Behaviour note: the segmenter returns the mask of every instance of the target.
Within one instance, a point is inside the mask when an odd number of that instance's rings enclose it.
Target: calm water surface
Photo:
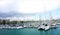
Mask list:
[[[47,31],[37,30],[39,29],[33,28],[24,28],[16,30],[3,29],[0,29],[0,35],[60,35],[60,24],[59,27],[56,29],[51,29]]]

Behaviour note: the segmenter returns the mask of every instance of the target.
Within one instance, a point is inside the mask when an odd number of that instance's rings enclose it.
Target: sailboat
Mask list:
[[[41,21],[43,22],[38,28],[38,30],[48,30],[50,28],[50,24],[49,26],[47,22],[46,24],[46,20]],[[45,2],[44,5],[44,13],[46,11],[45,6]]]
[[[51,16],[52,13],[50,11],[50,17],[51,15],[50,20],[51,29],[52,27],[53,29],[58,27],[56,25],[58,24],[54,21],[52,20],[54,20],[52,14]]]
[[[38,26],[38,30],[49,30],[50,29],[50,25],[46,24],[42,24],[42,26],[41,24],[39,28]]]
[[[50,25],[46,24],[45,26],[45,30],[49,30],[50,29]]]
[[[55,28],[56,29],[57,28],[56,24],[57,26],[56,22],[52,22],[51,24],[51,28]]]

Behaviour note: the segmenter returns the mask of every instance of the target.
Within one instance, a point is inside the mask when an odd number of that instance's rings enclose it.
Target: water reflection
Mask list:
[[[50,29],[46,31],[44,30],[39,30],[36,28],[24,28],[16,30],[14,30],[2,29],[0,31],[0,35],[60,35],[60,30],[59,32],[60,28],[60,24],[59,27],[55,29]]]
[[[56,35],[56,29],[51,29],[47,31],[43,30],[37,30],[40,31],[40,35]]]

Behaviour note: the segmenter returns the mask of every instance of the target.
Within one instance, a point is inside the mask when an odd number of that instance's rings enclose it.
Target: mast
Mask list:
[[[46,10],[46,7],[45,2],[44,0],[44,23],[46,19],[45,20],[46,16],[45,14]]]

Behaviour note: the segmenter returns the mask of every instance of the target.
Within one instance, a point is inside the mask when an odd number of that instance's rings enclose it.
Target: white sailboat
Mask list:
[[[52,14],[51,16],[52,13],[50,11],[50,17],[51,15],[50,20],[51,29],[52,28],[57,28],[56,24],[57,25],[58,24],[54,21],[52,20],[54,20]]]
[[[48,26],[45,26],[45,30],[49,30],[50,29],[50,25],[46,25]]]
[[[44,25],[42,25],[37,28],[40,30],[44,30],[45,29]]]
[[[50,25],[46,24],[43,24],[37,28],[40,30],[49,30],[50,29]]]
[[[48,30],[50,27],[51,26],[47,24],[49,23],[44,23],[47,21],[45,20],[44,19],[43,24],[42,24],[37,28],[40,30]],[[44,4],[44,13],[46,11],[45,2]]]

